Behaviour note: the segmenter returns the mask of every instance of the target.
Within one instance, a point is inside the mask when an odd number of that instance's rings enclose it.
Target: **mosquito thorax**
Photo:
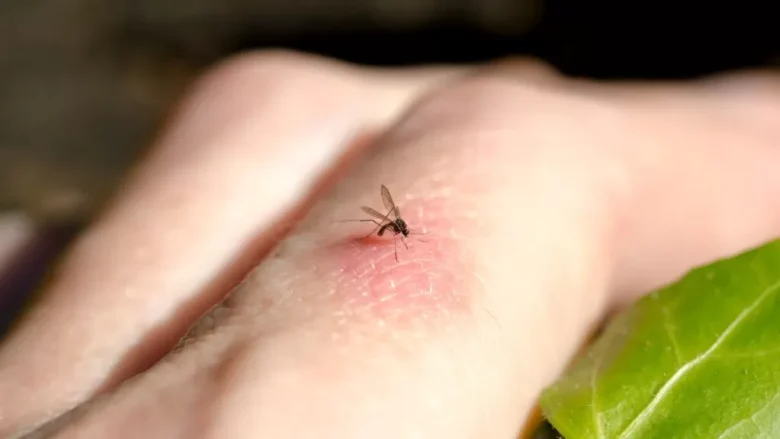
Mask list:
[[[409,234],[408,226],[404,220],[400,218],[399,218],[395,221],[399,232],[403,234],[407,238]]]

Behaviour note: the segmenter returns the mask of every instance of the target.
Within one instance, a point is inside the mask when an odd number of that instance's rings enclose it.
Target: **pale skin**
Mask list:
[[[214,69],[195,85],[166,129],[105,212],[76,242],[41,298],[0,349],[0,437],[14,436],[66,414],[29,437],[80,438],[509,438],[518,436],[542,388],[556,378],[608,312],[702,264],[780,236],[780,79],[757,71],[687,83],[605,84],[563,78],[541,64],[519,59],[480,67],[448,66],[403,70],[366,69],[312,56],[282,52],[245,54]],[[422,242],[411,235],[394,260],[392,235],[362,239],[375,224],[339,221],[363,216],[360,205],[381,208],[380,185],[387,185],[411,230],[426,233]],[[160,359],[191,326],[189,336],[169,354]]]

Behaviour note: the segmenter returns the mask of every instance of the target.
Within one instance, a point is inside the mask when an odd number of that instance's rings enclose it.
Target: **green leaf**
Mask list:
[[[611,322],[585,355],[577,360],[562,378],[544,391],[540,403],[547,418],[566,439],[736,438],[780,438],[780,240],[739,255],[693,270],[681,280],[642,299]]]

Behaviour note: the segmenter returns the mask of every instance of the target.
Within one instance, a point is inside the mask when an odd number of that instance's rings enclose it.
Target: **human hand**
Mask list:
[[[506,438],[516,436],[542,388],[555,379],[590,332],[610,310],[704,262],[743,250],[780,234],[780,81],[758,74],[681,84],[602,84],[563,78],[534,63],[508,62],[478,68],[442,67],[400,71],[357,68],[310,56],[275,52],[247,55],[227,63],[201,80],[157,144],[109,209],[77,242],[40,300],[0,349],[0,435],[7,437],[79,407],[40,430],[54,437],[243,438]],[[393,237],[362,239],[374,225],[339,221],[361,217],[360,205],[380,207],[379,185],[387,184],[411,229],[427,235],[408,237],[408,250],[399,244],[396,263]],[[222,299],[242,279],[227,300],[198,321],[175,351],[159,360],[200,315]]]

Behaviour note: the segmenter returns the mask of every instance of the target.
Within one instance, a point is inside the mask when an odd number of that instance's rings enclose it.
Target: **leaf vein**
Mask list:
[[[748,315],[753,311],[768,297],[777,290],[780,289],[780,281],[768,287],[756,298],[754,302],[741,311],[737,316],[718,337],[708,349],[683,365],[667,380],[661,388],[651,400],[627,426],[618,436],[620,438],[630,437],[631,434],[638,429],[641,424],[646,421],[653,411],[667,395],[675,384],[681,380],[687,373],[690,370],[711,356]]]

